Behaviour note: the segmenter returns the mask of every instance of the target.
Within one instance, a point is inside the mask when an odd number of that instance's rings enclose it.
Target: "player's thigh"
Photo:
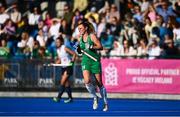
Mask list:
[[[100,62],[93,62],[90,69],[92,70],[90,71],[94,74],[100,74],[101,72],[101,66]]]
[[[68,79],[65,83],[65,87],[71,86],[70,85],[70,83]]]
[[[62,72],[61,80],[60,81],[61,85],[65,85],[66,81],[67,81],[69,76],[68,72],[66,68],[64,68]]]

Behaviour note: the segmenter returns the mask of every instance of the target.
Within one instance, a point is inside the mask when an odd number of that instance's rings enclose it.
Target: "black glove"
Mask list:
[[[77,47],[77,50],[76,50],[79,55],[83,53],[82,52],[79,44]]]

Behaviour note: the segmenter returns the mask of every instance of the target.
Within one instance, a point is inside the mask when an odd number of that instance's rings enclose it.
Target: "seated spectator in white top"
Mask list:
[[[97,33],[97,24],[94,17],[93,16],[89,16],[88,21],[90,23],[91,23],[94,29],[95,33]]]
[[[124,58],[135,58],[133,57],[137,55],[135,54],[137,53],[135,49],[131,46],[128,40],[124,40],[123,42],[123,46],[121,46],[120,55],[121,56]]]
[[[158,44],[157,40],[153,39],[150,43],[148,47],[148,57],[149,55],[148,59],[155,59],[159,57],[160,57],[161,53],[161,49]]]
[[[59,29],[61,25],[60,20],[56,19],[53,19],[52,22],[52,24],[49,30],[49,36],[52,37],[53,37],[54,41],[59,35]]]
[[[40,17],[40,13],[39,15],[38,10],[36,6],[33,10],[33,12],[29,14],[28,21],[29,25],[37,25],[39,23]]]
[[[47,36],[45,35],[44,34],[42,29],[40,29],[36,38],[36,40],[40,43],[38,44],[42,47],[46,47],[45,46],[47,40]]]
[[[47,25],[41,20],[40,22],[39,20],[38,27],[39,31],[41,28],[43,32],[43,35],[48,36],[48,33],[49,29]]]
[[[23,48],[27,48],[26,47],[30,49],[31,53],[33,49],[34,44],[33,46],[34,42],[34,39],[32,37],[31,38],[27,32],[23,32],[21,36],[21,40],[22,41],[18,42],[17,47],[21,49]]]
[[[5,12],[5,8],[1,3],[0,6],[0,25],[4,24],[6,20],[10,18],[9,15]]]
[[[152,30],[154,26],[149,17],[145,17],[144,19],[144,23],[145,27],[144,28],[146,35],[146,36],[148,39],[153,37]]]
[[[18,10],[18,7],[15,5],[14,4],[11,14],[10,12],[10,17],[14,24],[15,22],[16,24],[21,21],[21,14]]]
[[[140,58],[146,58],[147,54],[147,44],[145,39],[140,39],[137,49],[137,57]]]
[[[174,22],[172,26],[173,26],[173,39],[175,44],[179,49],[180,47],[180,23],[176,22]]]
[[[146,11],[149,5],[150,5],[150,1],[148,0],[134,0],[134,2],[138,3],[139,7],[140,5],[141,11],[142,12]]]
[[[114,41],[112,50],[110,52],[110,57],[116,58],[117,57],[118,59],[121,54],[121,50],[120,45],[118,41]]]

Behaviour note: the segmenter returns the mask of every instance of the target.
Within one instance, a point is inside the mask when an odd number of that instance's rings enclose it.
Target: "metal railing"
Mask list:
[[[23,90],[21,91],[28,90],[38,91],[41,90],[48,91],[57,90],[61,76],[61,67],[55,66],[47,66],[43,64],[50,63],[54,60],[47,59],[49,60],[27,59],[6,59],[0,58],[0,90],[6,91],[13,90]],[[82,74],[80,62],[75,62],[73,69],[73,74],[70,79],[71,83],[71,86],[75,89],[79,90],[80,89],[84,89],[83,77]],[[124,58],[128,59],[124,55],[123,57],[122,56],[119,58]],[[130,58],[133,58],[131,57],[127,57]],[[138,57],[141,58],[143,57]]]
[[[24,60],[8,59],[0,59],[0,90],[39,90],[46,89],[46,91],[49,90],[55,90],[58,88],[60,77],[61,79],[61,67],[55,66],[47,66],[43,64],[52,62],[52,60],[39,60],[35,59],[35,60],[28,59]],[[74,72],[70,79],[72,87],[75,88],[84,88],[82,74],[81,70],[80,65],[79,63],[75,63],[74,70]]]

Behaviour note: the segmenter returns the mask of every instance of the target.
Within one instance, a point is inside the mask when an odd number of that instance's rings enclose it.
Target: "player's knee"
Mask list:
[[[90,80],[84,80],[85,85],[86,84],[90,84],[91,83]]]
[[[101,83],[99,84],[98,85],[99,88],[103,87],[103,84]]]
[[[86,77],[84,77],[84,83],[87,84],[91,83],[90,78]]]
[[[102,82],[98,82],[97,80],[97,85],[100,89],[103,85],[103,83]]]

